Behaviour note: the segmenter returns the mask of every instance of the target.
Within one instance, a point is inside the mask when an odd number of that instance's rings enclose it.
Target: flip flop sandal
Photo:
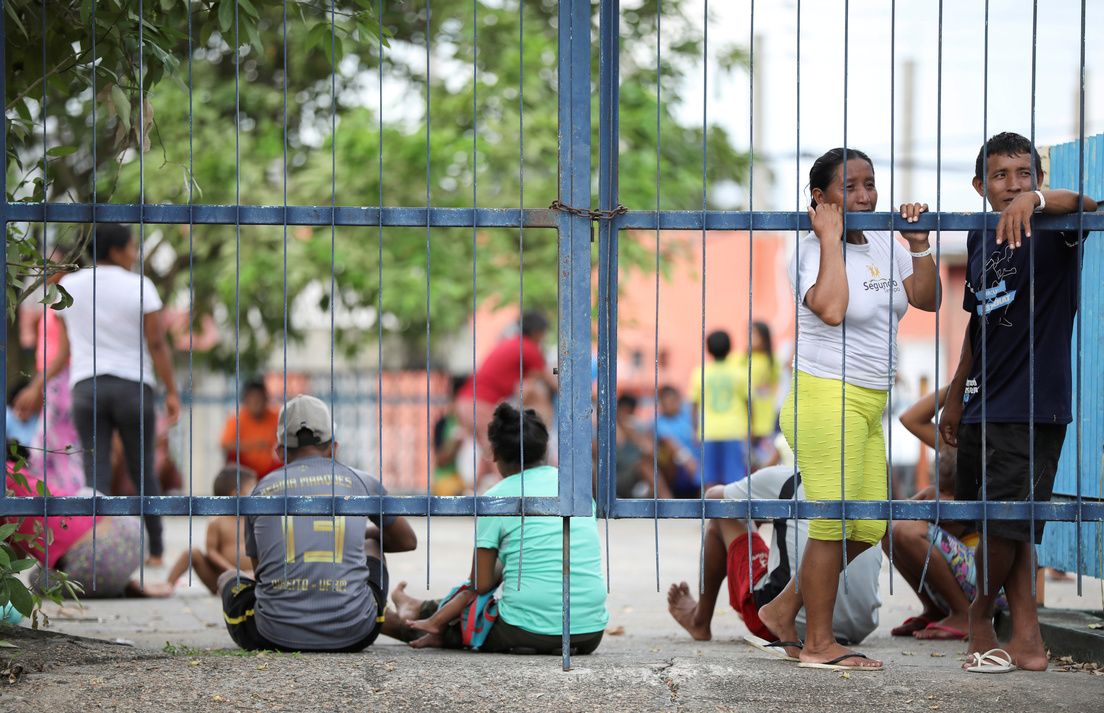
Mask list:
[[[924,616],[914,616],[907,619],[899,626],[892,629],[891,636],[910,636],[916,631],[922,630],[936,621]]]
[[[1018,669],[1012,662],[1009,654],[1003,649],[996,648],[983,653],[974,652],[971,656],[972,665],[967,667],[966,671],[974,673],[1006,673]]]
[[[844,655],[823,663],[807,662],[798,663],[798,667],[827,669],[832,670],[859,671],[880,671],[884,668],[880,666],[845,665],[840,662],[850,658],[869,658],[862,653],[853,653]]]
[[[748,634],[743,637],[744,641],[751,646],[786,661],[797,662],[801,660],[789,655],[784,651],[785,647],[791,647],[803,648],[802,642],[785,642],[778,640],[771,642],[756,636]]]
[[[968,639],[968,634],[955,628],[935,623],[932,623],[923,629],[913,633],[914,637],[920,640],[964,640]],[[925,632],[932,632],[932,635],[920,635]]]

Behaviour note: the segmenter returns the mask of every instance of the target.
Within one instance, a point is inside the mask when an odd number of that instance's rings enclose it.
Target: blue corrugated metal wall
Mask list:
[[[1074,347],[1074,391],[1080,401],[1080,411],[1075,413],[1075,422],[1068,431],[1054,490],[1056,500],[1104,500],[1104,403],[1104,348],[1100,345],[1104,336],[1104,287],[1099,278],[1104,272],[1104,233],[1094,232],[1085,243],[1082,276],[1082,299],[1079,314],[1081,332],[1079,351],[1076,336]],[[1041,564],[1069,571],[1079,571],[1086,575],[1101,577],[1104,572],[1104,531],[1100,522],[1082,523],[1080,544],[1077,537],[1077,523],[1051,522],[1047,527],[1040,556]],[[1050,187],[1078,190],[1080,155],[1079,141],[1053,147],[1051,151]],[[1099,200],[1104,198],[1104,134],[1085,139],[1083,192]],[[1078,351],[1080,355],[1080,374],[1078,370]],[[1080,433],[1080,450],[1078,446],[1078,429]]]

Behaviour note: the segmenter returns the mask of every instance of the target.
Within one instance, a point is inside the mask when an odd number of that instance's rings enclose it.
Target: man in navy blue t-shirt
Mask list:
[[[1075,231],[1031,231],[1032,213],[1063,214],[1096,210],[1096,201],[1068,190],[1033,190],[1043,179],[1042,165],[1029,140],[1015,133],[1002,133],[989,140],[978,155],[973,186],[1000,215],[996,230],[969,232],[964,308],[970,315],[961,357],[939,425],[945,442],[959,449],[955,500],[1022,501],[1049,501],[1066,428],[1071,421],[1071,339],[1078,302],[1080,276],[1078,242],[1082,237]],[[980,656],[999,646],[992,623],[994,601],[1004,588],[1012,617],[1013,638],[1006,648],[1011,664],[1021,669],[1046,670],[1047,658],[1039,630],[1036,603],[1031,587],[1035,575],[1032,548],[1041,541],[1045,520],[990,520],[975,557],[988,560],[988,587],[975,598],[970,610],[968,667],[1008,670]],[[1030,351],[1032,254],[1034,259],[1034,356]],[[1032,370],[1034,374],[1034,404],[1030,398]]]

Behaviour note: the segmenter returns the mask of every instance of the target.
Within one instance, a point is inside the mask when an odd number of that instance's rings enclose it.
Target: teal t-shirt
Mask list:
[[[533,633],[551,635],[562,634],[562,562],[563,544],[562,517],[526,516],[522,538],[522,517],[487,517],[479,517],[477,531],[477,547],[497,550],[504,567],[499,614],[504,621]],[[602,573],[597,518],[571,517],[570,522],[570,634],[583,634],[604,630],[609,618],[606,606],[606,588]],[[542,465],[504,479],[484,494],[489,497],[519,497],[524,477],[525,497],[555,497],[558,492],[558,472],[556,468]],[[519,561],[521,566],[521,585],[518,589],[518,573]]]

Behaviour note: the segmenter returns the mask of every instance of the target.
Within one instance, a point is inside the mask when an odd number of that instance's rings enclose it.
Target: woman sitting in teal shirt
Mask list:
[[[562,517],[527,517],[523,537],[521,517],[479,517],[471,579],[443,601],[420,601],[405,593],[405,581],[399,584],[391,596],[411,633],[413,646],[456,648],[470,646],[484,652],[562,654],[562,618],[563,542]],[[534,410],[523,413],[504,402],[497,407],[488,429],[491,454],[503,479],[484,494],[488,497],[520,497],[524,486],[525,497],[556,497],[558,493],[558,469],[543,464],[549,439],[547,428]],[[608,618],[596,517],[571,517],[570,522],[570,641],[573,654],[589,654],[599,646]],[[510,584],[502,588],[497,602],[490,596],[503,580]]]

